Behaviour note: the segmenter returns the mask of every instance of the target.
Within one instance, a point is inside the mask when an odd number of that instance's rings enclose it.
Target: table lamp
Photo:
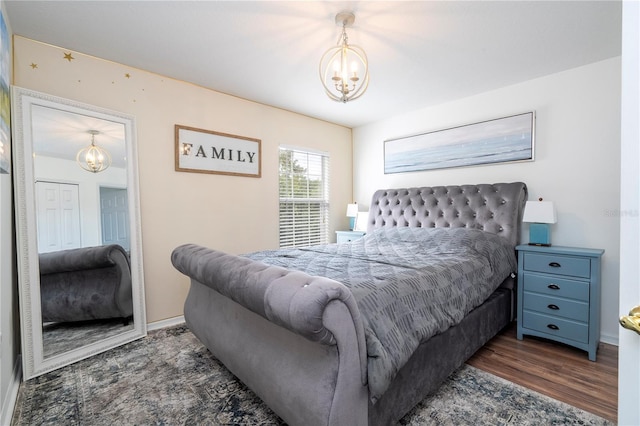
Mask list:
[[[347,209],[346,216],[349,217],[349,221],[350,223],[349,227],[352,232],[354,230],[356,218],[358,214],[358,207],[357,203],[354,202],[353,204],[348,204]]]
[[[523,218],[523,222],[530,223],[529,228],[529,245],[544,246],[550,246],[550,224],[557,222],[556,213],[553,202],[547,201],[543,201],[541,197],[538,201],[527,201],[525,207]]]

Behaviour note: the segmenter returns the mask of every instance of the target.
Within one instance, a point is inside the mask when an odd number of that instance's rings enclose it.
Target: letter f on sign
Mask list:
[[[191,153],[191,147],[194,145],[190,143],[182,143],[182,155],[190,155]]]

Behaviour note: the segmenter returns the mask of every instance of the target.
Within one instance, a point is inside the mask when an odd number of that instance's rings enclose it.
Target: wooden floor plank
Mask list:
[[[617,422],[617,380],[618,350],[616,346],[601,343],[598,349],[596,362],[589,361],[586,352],[560,343],[534,337],[527,336],[520,342],[516,337],[516,323],[514,322],[475,354],[467,363],[475,367],[530,389],[597,415],[613,422]]]

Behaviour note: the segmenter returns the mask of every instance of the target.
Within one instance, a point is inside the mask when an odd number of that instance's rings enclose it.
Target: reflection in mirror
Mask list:
[[[147,334],[144,307],[140,229],[134,132],[134,120],[130,116],[15,87],[13,91],[15,149],[18,237],[20,255],[21,309],[23,336],[23,370],[26,379],[127,342]]]

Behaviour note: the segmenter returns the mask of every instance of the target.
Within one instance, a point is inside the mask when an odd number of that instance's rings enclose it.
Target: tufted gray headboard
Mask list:
[[[481,184],[476,185],[444,186],[381,190],[376,191],[372,197],[367,228],[368,232],[380,227],[466,227],[494,233],[508,239],[513,246],[519,243],[520,224],[527,195],[527,187],[523,182],[509,183]]]

